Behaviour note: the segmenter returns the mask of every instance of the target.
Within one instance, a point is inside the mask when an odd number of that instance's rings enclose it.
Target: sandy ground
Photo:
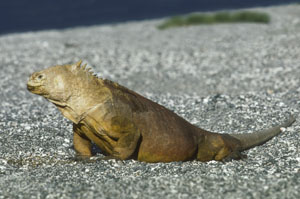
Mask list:
[[[4,35],[0,36],[0,187],[0,198],[206,198],[300,198],[300,180],[299,126],[300,94],[300,5],[295,5],[253,9],[269,13],[273,21],[269,24],[230,24],[195,26],[160,31],[155,27],[163,20],[156,20],[109,25]],[[297,121],[282,134],[263,145],[246,151],[248,159],[224,163],[214,161],[203,163],[197,161],[149,164],[132,160],[122,161],[108,160],[95,163],[86,163],[67,161],[75,154],[72,148],[72,124],[51,104],[42,98],[31,94],[26,89],[26,82],[30,73],[57,64],[72,63],[81,59],[86,63],[100,76],[110,79],[138,92],[167,107],[199,127],[216,132],[225,133],[247,133],[269,127],[283,122],[290,114],[294,114]]]

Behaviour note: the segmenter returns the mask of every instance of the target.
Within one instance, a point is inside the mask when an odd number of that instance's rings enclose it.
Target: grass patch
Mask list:
[[[193,14],[185,16],[175,16],[170,18],[160,25],[159,24],[158,29],[165,29],[173,27],[177,27],[194,25],[205,24],[227,23],[268,23],[270,22],[270,18],[268,14],[264,13],[247,11],[244,11],[240,12],[218,12],[214,14]]]

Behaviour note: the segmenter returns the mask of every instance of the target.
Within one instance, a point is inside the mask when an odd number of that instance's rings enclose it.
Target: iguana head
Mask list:
[[[71,65],[61,65],[53,66],[38,72],[34,72],[30,77],[27,83],[27,89],[31,92],[35,94],[40,95],[44,97],[55,104],[63,106],[73,94],[78,95],[82,90],[87,89],[84,85],[92,84],[90,80],[94,78],[89,71],[85,69],[85,65],[81,67],[81,61],[76,63]]]
[[[30,77],[27,83],[27,89],[31,92],[35,94],[40,95],[53,102],[59,104],[63,105],[69,97],[69,94],[67,90],[68,86],[70,82],[70,78],[71,73],[67,71],[67,67],[63,66],[53,66],[38,72],[34,72]]]
[[[27,89],[31,92],[35,94],[43,96],[51,102],[55,104],[64,115],[71,120],[76,122],[81,115],[94,105],[93,103],[97,103],[97,99],[101,98],[97,92],[101,92],[101,79],[96,78],[87,68],[86,70],[86,65],[81,66],[81,61],[70,65],[61,65],[53,66],[38,72],[33,73],[30,77],[27,83]]]

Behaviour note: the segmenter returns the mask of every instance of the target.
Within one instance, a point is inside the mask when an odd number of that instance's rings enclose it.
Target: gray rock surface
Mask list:
[[[289,5],[285,6],[253,9],[266,12],[271,15],[272,21],[269,25],[255,24],[230,24],[195,26],[158,31],[155,27],[163,20],[155,20],[112,25],[107,25],[5,35],[0,36],[0,193],[0,198],[167,198],[300,198],[299,112],[300,108],[300,5]],[[118,82],[164,105],[196,125],[208,130],[223,133],[247,133],[280,123],[292,113],[296,116],[297,121],[282,134],[263,145],[247,151],[247,159],[224,164],[214,161],[203,163],[197,161],[149,164],[132,160],[122,161],[108,160],[95,163],[77,163],[69,160],[74,154],[72,147],[72,130],[71,123],[65,119],[53,105],[40,97],[30,94],[26,89],[26,82],[30,73],[52,65],[76,62],[80,59],[87,63],[101,76]]]

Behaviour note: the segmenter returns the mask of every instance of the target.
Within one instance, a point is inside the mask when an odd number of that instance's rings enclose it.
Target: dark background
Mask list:
[[[300,2],[300,0],[152,0],[148,1],[138,0],[0,0],[0,34],[12,32],[28,31],[44,29],[63,28],[84,25],[90,25],[108,23],[114,23],[135,20],[149,19],[188,13],[195,11],[212,11],[224,9],[249,8],[252,7],[285,4],[295,2]]]

